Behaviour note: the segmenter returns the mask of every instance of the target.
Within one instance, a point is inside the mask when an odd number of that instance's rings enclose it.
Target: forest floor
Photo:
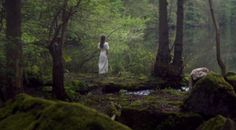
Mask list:
[[[95,74],[69,74],[65,76],[65,87],[67,92],[74,102],[78,102],[85,105],[95,109],[98,111],[111,116],[116,113],[118,116],[122,108],[133,108],[141,110],[157,110],[160,112],[179,112],[185,98],[188,92],[174,89],[165,86],[166,82],[162,80],[158,80],[152,77],[145,76],[123,75],[109,75],[99,76]],[[51,92],[51,86],[44,86],[41,91],[45,97],[45,92],[47,92],[46,98],[50,98]],[[37,93],[32,95],[41,95],[37,89]]]
[[[156,90],[152,91],[149,95],[139,95],[126,93],[110,94],[95,94],[81,95],[78,101],[80,103],[93,108],[97,110],[110,116],[116,112],[124,108],[132,108],[142,110],[153,110],[161,112],[178,112],[180,111],[180,107],[183,103],[183,101],[186,95],[186,92],[181,92],[171,89],[164,89],[162,90]]]
[[[79,103],[94,109],[100,113],[103,113],[111,118],[136,130],[141,130],[145,129],[149,130],[156,129],[183,129],[189,130],[198,128],[204,122],[213,117],[212,115],[200,114],[190,110],[186,111],[186,107],[190,104],[191,109],[191,105],[200,106],[205,106],[204,103],[212,102],[213,98],[207,98],[209,93],[213,96],[222,96],[221,89],[226,89],[223,94],[230,95],[232,96],[233,87],[228,84],[235,84],[235,74],[227,75],[227,81],[225,81],[223,77],[214,73],[211,73],[198,84],[202,85],[190,93],[200,93],[200,95],[207,95],[202,97],[194,95],[196,100],[200,102],[185,103],[191,99],[189,91],[185,91],[181,89],[174,89],[170,87],[166,81],[151,77],[146,76],[124,75],[109,75],[99,76],[95,74],[65,74],[65,88],[67,93],[70,98],[69,102]],[[46,84],[42,87],[33,87],[26,90],[30,95],[56,100],[52,98],[52,87],[50,84]],[[227,99],[222,106],[230,106]],[[187,78],[183,83],[183,87],[187,86]],[[232,97],[232,101],[236,101],[234,97]],[[214,102],[219,103],[218,98]],[[220,94],[215,93],[217,89]],[[211,112],[215,109],[209,109]],[[229,85],[229,88],[224,87]],[[221,110],[221,107],[216,110]],[[229,113],[233,112],[231,109]],[[208,108],[206,108],[208,112]],[[207,89],[200,89],[205,88]]]

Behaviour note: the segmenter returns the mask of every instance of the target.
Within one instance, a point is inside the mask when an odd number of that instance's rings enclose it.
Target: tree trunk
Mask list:
[[[61,39],[57,39],[57,40],[50,44],[49,49],[51,55],[53,60],[53,72],[52,76],[53,80],[53,95],[58,99],[63,100],[68,97],[67,96],[64,87],[64,72],[63,55],[63,50],[62,43]]]
[[[68,7],[68,0],[64,0],[62,9],[61,16],[59,19],[59,20],[61,23],[59,26],[58,25],[54,31],[53,37],[50,42],[49,49],[51,55],[53,60],[53,75],[52,73],[53,81],[53,94],[57,99],[64,100],[68,97],[65,91],[64,86],[64,66],[63,51],[63,47],[64,43],[65,35],[67,28],[68,23],[71,16],[71,14],[67,11]],[[58,16],[54,17],[57,18]]]
[[[7,87],[7,99],[13,98],[15,97],[17,93],[21,92],[23,89],[22,84],[23,86],[22,79],[23,75],[22,60],[23,55],[22,52],[21,33],[21,0],[6,0],[5,2],[6,16],[6,36],[7,40],[6,49],[6,59],[7,57],[6,69]]]
[[[177,25],[176,34],[176,38],[174,44],[174,58],[171,67],[171,76],[176,79],[179,80],[181,80],[183,72],[183,36],[184,20],[184,0],[178,0],[177,3],[177,22],[176,27]]]
[[[217,60],[219,67],[220,67],[222,76],[225,76],[226,72],[226,68],[224,63],[223,62],[221,58],[221,48],[220,46],[221,42],[221,38],[220,38],[221,36],[218,23],[217,22],[215,16],[213,7],[212,2],[212,0],[209,0],[210,11],[211,13],[212,19],[216,32],[216,50]]]
[[[168,20],[167,11],[167,4],[168,6],[167,0],[159,0],[159,43],[158,52],[156,58],[156,62],[155,62],[153,75],[159,77],[164,78],[168,77],[169,65],[171,59],[170,55],[169,42]]]

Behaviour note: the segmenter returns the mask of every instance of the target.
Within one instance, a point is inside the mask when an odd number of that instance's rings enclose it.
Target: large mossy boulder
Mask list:
[[[197,129],[199,125],[203,123],[203,119],[199,114],[189,113],[176,113],[162,112],[150,109],[143,110],[131,108],[124,108],[121,113],[121,116],[117,119],[121,122],[126,125],[135,130],[192,130]]]
[[[69,103],[58,101],[53,101],[36,98],[24,94],[16,97],[16,99],[9,102],[3,107],[0,110],[0,126],[1,130],[129,130],[131,129],[117,122],[113,121],[108,117],[95,111],[95,110],[91,109],[77,103]]]
[[[221,76],[214,73],[209,73],[207,76],[199,80],[195,85],[192,91],[189,96],[185,101],[183,107],[183,111],[194,112],[199,113],[206,116],[214,116],[220,114],[229,117],[235,118],[236,116],[236,95],[234,90],[232,86]]]
[[[230,118],[226,118],[220,115],[217,116],[212,118],[205,122],[201,125],[200,126],[197,130],[236,130],[236,125],[235,121],[231,120]]]

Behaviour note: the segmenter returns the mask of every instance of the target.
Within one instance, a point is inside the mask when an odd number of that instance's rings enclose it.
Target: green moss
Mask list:
[[[181,97],[186,96],[186,92],[175,90],[177,89],[168,88],[166,88],[162,90],[163,92],[167,94],[172,96]]]
[[[181,86],[188,86],[189,85],[189,81],[191,77],[190,75],[184,75],[181,80],[180,83]]]
[[[200,87],[205,89],[205,91],[208,91],[213,92],[218,90],[219,89],[225,90],[226,91],[230,93],[234,93],[235,95],[233,87],[224,79],[225,78],[221,76],[212,72],[210,73],[205,77],[199,80],[196,84],[193,91],[194,91]]]
[[[183,99],[185,98],[186,94],[185,92],[180,92],[176,90],[172,89],[162,89],[164,90],[160,90],[153,92],[153,94],[144,97],[131,103],[130,103],[129,107],[142,109],[153,108],[160,111],[169,111],[173,112],[174,111],[178,111],[180,107],[183,103]]]
[[[225,116],[234,117],[236,116],[236,112],[235,111],[236,107],[235,102],[236,104],[236,95],[234,90],[232,86],[221,76],[211,72],[205,77],[199,80],[195,85],[192,91],[187,99],[185,100],[183,108],[184,111],[196,112],[199,113],[209,116],[214,116],[220,114]]]
[[[228,72],[225,77],[226,81],[227,81],[233,86],[235,91],[236,91],[236,73],[232,72]]]
[[[205,122],[198,128],[201,130],[222,130],[225,124],[226,120],[226,118],[222,117],[224,116],[219,115],[217,116],[216,117],[211,119],[206,122]]]
[[[82,81],[83,82],[85,86],[83,87],[79,87],[79,91],[85,91],[85,90],[89,91],[93,91],[97,89],[99,89],[103,91],[105,93],[109,93],[120,92],[118,91],[122,89],[129,90],[133,90],[148,89],[152,89],[156,88],[162,84],[164,84],[164,81],[155,78],[144,76],[139,76],[141,77],[136,76],[120,75],[116,75],[100,76],[89,74],[71,74],[73,75],[71,79],[71,76],[70,79],[66,79],[66,81],[69,82],[65,85],[69,87],[71,86],[75,86],[71,84],[74,82],[77,84],[77,81],[81,82]],[[79,85],[75,85],[78,86],[80,86]]]
[[[130,95],[124,93],[114,94],[94,94],[82,95],[77,101],[87,106],[89,106],[101,112],[111,116],[112,112],[114,114],[112,103],[116,104],[121,106],[121,108],[126,108],[128,107],[142,110],[143,109],[155,109],[160,111],[171,112],[176,112],[180,110],[180,107],[183,103],[183,99],[187,96],[186,92],[180,92],[176,90],[171,89],[166,89],[162,90],[157,90],[153,91],[150,95],[146,96],[142,96]]]
[[[236,73],[232,72],[228,72],[226,75],[226,77],[228,77],[230,79],[236,79]]]
[[[155,109],[161,111],[178,111],[180,106],[182,105],[182,101],[178,101],[178,100],[176,101],[164,99],[157,99],[156,97],[152,96],[148,96],[141,99],[137,100],[131,103],[126,107],[128,107],[141,110],[150,109]]]
[[[108,117],[95,111],[95,110],[91,109],[77,103],[69,103],[58,101],[51,101],[38,98],[34,98],[26,95],[19,95],[16,100],[8,102],[5,107],[0,109],[0,126],[1,130],[17,130],[15,129],[30,130],[32,129],[37,130],[79,130],[77,129],[86,130],[90,130],[94,129],[99,130],[99,129],[104,130],[126,130],[130,129],[123,125],[113,121]]]

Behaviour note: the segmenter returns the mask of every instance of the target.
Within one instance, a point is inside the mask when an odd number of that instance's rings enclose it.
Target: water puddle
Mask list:
[[[146,90],[132,91],[123,90],[121,91],[127,95],[133,95],[142,96],[146,96],[150,95],[153,91],[154,90]]]
[[[129,95],[143,96],[147,96],[151,94],[151,93],[155,91],[153,90],[144,90],[132,91],[124,90],[120,90],[120,92],[118,93]],[[177,91],[188,92],[190,90],[188,86],[185,86],[181,87],[182,88],[177,90]]]
[[[180,90],[179,88],[178,91],[182,91],[187,92],[191,89],[187,86],[182,86]]]

